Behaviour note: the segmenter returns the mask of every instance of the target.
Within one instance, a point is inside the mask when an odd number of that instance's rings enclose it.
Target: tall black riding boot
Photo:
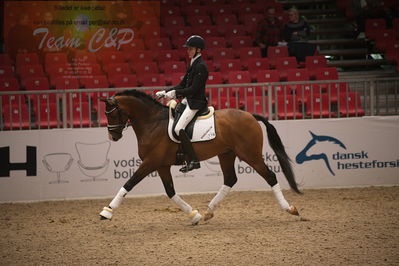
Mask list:
[[[200,164],[193,149],[192,144],[185,130],[181,129],[179,132],[179,138],[182,144],[183,149],[189,158],[189,160],[188,164],[180,169],[181,172],[185,173],[190,171],[196,169],[200,168]]]

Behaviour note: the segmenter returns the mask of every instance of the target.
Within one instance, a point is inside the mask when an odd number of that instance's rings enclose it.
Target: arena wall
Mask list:
[[[90,128],[86,129],[62,129],[0,132],[0,202],[9,202],[112,197],[140,165],[141,161],[137,153],[137,143],[133,130],[129,128],[124,133],[124,137],[118,142],[109,142],[106,128]],[[389,117],[370,117],[338,119],[273,121],[293,162],[294,172],[301,188],[316,188],[386,185],[399,185],[399,115]],[[196,193],[217,191],[223,183],[223,177],[216,157],[201,163],[201,169],[185,174],[178,172],[179,166],[172,166],[175,188],[178,193]],[[237,159],[235,166],[239,181],[234,190],[260,190],[269,189],[268,184],[245,163]],[[165,194],[159,175],[155,171],[133,189],[130,195],[156,195]],[[265,140],[263,149],[265,161],[276,173],[283,188],[289,188],[282,174],[276,157]],[[266,138],[265,128],[262,126]]]

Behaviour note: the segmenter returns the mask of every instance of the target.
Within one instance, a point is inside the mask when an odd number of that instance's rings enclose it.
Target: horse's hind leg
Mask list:
[[[204,219],[205,221],[211,219],[214,215],[214,211],[216,207],[227,195],[231,189],[237,181],[237,178],[234,167],[234,163],[236,156],[232,151],[225,153],[218,156],[219,158],[221,168],[223,173],[224,179],[224,183],[215,196],[211,201],[208,206],[208,208],[205,214]]]
[[[289,213],[293,215],[299,215],[299,214],[296,208],[288,203],[285,198],[277,181],[276,174],[268,168],[263,159],[260,155],[255,157],[248,156],[247,158],[241,158],[255,169],[266,181],[271,187],[274,194],[281,208]]]

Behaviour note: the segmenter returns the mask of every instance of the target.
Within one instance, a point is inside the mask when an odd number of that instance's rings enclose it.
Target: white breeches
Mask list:
[[[186,107],[181,116],[179,120],[176,125],[175,129],[175,133],[179,136],[179,133],[181,129],[185,129],[185,128],[190,122],[198,111],[197,109],[191,109],[185,97],[182,101],[182,103],[186,105]]]

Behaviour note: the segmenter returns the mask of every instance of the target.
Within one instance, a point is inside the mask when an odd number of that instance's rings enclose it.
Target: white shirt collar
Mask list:
[[[195,57],[191,59],[190,66],[192,65],[195,60],[201,56],[201,53],[198,53]]]

